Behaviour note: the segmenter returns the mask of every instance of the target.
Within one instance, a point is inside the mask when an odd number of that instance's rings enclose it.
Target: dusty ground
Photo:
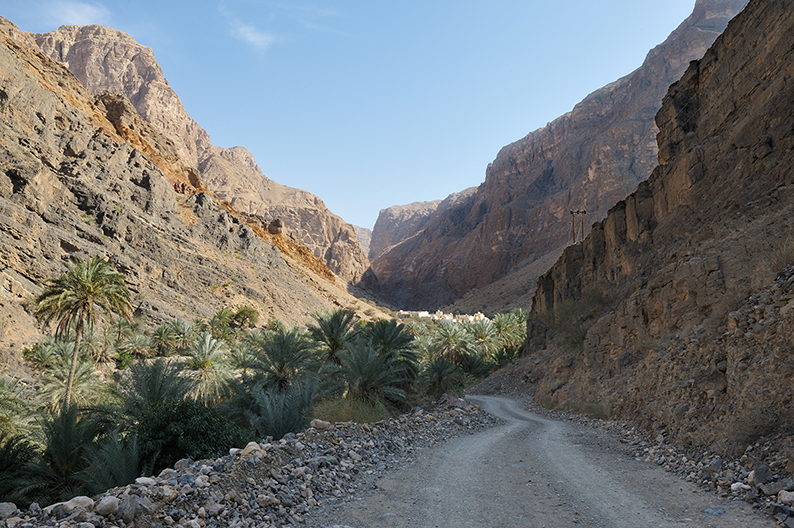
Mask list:
[[[772,519],[743,502],[721,503],[718,497],[682,480],[651,463],[641,462],[627,456],[610,433],[570,423],[551,420],[525,411],[513,399],[491,396],[468,398],[508,423],[472,436],[462,437],[425,452],[407,467],[374,481],[371,491],[356,496],[350,502],[333,505],[315,511],[307,522],[309,526],[342,526],[354,528],[389,527],[557,527],[579,525],[615,528],[628,527],[722,527],[727,528],[776,526]]]

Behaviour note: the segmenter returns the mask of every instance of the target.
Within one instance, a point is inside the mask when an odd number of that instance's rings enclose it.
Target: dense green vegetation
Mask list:
[[[396,320],[362,321],[347,309],[315,314],[308,328],[288,328],[276,319],[257,329],[258,312],[247,305],[235,311],[224,307],[207,320],[185,321],[179,319],[149,329],[143,320],[131,317],[124,281],[102,260],[71,263],[63,277],[48,279],[46,291],[35,300],[41,321],[57,323],[55,333],[23,352],[27,362],[40,372],[40,383],[34,388],[0,376],[0,501],[52,503],[79,494],[94,494],[170,466],[180,458],[209,458],[223,455],[231,447],[304,429],[313,417],[334,421],[374,421],[402,413],[418,403],[447,394],[460,395],[464,387],[513,359],[524,338],[526,312],[518,311],[473,323],[403,324]]]

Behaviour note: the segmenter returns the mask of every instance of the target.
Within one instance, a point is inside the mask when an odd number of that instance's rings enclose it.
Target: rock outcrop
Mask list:
[[[537,372],[526,375],[538,382],[538,397],[550,404],[608,401],[618,414],[640,419],[681,441],[727,450],[744,449],[754,436],[782,423],[790,423],[794,356],[794,223],[794,114],[794,14],[788,2],[753,0],[733,21],[700,61],[691,64],[681,80],[671,87],[656,118],[658,126],[659,165],[635,193],[617,204],[583,242],[567,248],[553,268],[538,281],[524,354],[537,358]],[[584,314],[573,323],[582,330],[578,337],[556,324],[573,312]]]
[[[405,205],[397,205],[381,210],[372,232],[372,240],[368,257],[373,260],[391,247],[413,236],[421,230],[434,215],[442,213],[464,201],[476,191],[476,187],[470,187],[460,192],[451,194],[446,199],[423,202],[416,202]]]
[[[169,85],[151,49],[139,44],[127,34],[107,27],[94,26],[64,26],[50,33],[32,35],[43,53],[67,66],[93,95],[99,95],[108,92],[125,94],[141,116],[165,137],[170,139],[179,157],[187,165],[181,169],[189,179],[199,179],[220,198],[240,211],[273,219],[280,218],[291,232],[317,256],[324,259],[331,270],[346,282],[358,282],[370,264],[358,244],[353,227],[329,211],[319,198],[303,190],[286,187],[266,178],[248,151],[242,147],[226,149],[211,145],[209,134],[187,114],[178,96]]]
[[[137,311],[154,324],[176,318],[206,317],[222,307],[255,306],[266,320],[273,316],[292,324],[304,324],[313,312],[354,304],[356,300],[334,285],[334,277],[322,262],[303,256],[286,234],[271,234],[243,220],[235,211],[190,181],[176,144],[145,121],[122,94],[110,94],[95,98],[68,69],[40,53],[34,43],[7,20],[0,18],[0,264],[0,353],[4,355],[11,348],[37,339],[36,323],[25,309],[24,302],[41,291],[40,280],[63,273],[62,262],[73,257],[104,256],[126,277]]]
[[[426,223],[422,232],[394,247],[376,259],[372,266],[384,295],[404,308],[428,308],[450,303],[475,288],[480,288],[549,254],[558,252],[571,242],[571,210],[587,210],[587,225],[604,217],[609,209],[649,176],[656,163],[654,116],[669,85],[680,77],[691,60],[700,58],[734,15],[746,4],[746,0],[698,0],[693,13],[660,45],[650,51],[642,66],[630,74],[592,93],[567,114],[520,140],[503,148],[487,169],[485,181],[471,199],[436,216]]]
[[[364,227],[353,225],[359,244],[366,255],[369,255],[370,251],[372,236],[372,230]]]

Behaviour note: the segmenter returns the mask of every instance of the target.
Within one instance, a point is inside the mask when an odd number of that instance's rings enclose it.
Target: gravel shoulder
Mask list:
[[[525,411],[514,399],[492,396],[471,396],[469,400],[507,423],[469,436],[460,437],[423,452],[409,465],[374,479],[370,491],[357,493],[350,501],[316,509],[307,521],[310,526],[389,527],[497,527],[521,526],[552,527],[578,525],[621,528],[643,526],[666,527],[754,527],[775,526],[774,521],[742,501],[721,502],[719,497],[683,480],[653,464],[628,457],[614,434],[574,423],[557,421]]]

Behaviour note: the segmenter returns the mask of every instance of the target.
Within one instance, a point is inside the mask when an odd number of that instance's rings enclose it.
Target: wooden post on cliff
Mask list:
[[[581,237],[582,241],[584,240],[585,236],[584,229],[585,221],[584,219],[586,214],[586,210],[580,210],[582,211],[578,211],[581,215]]]
[[[576,242],[576,230],[575,217],[575,213],[572,209],[570,212],[572,216],[572,228],[573,244],[577,243]]]

